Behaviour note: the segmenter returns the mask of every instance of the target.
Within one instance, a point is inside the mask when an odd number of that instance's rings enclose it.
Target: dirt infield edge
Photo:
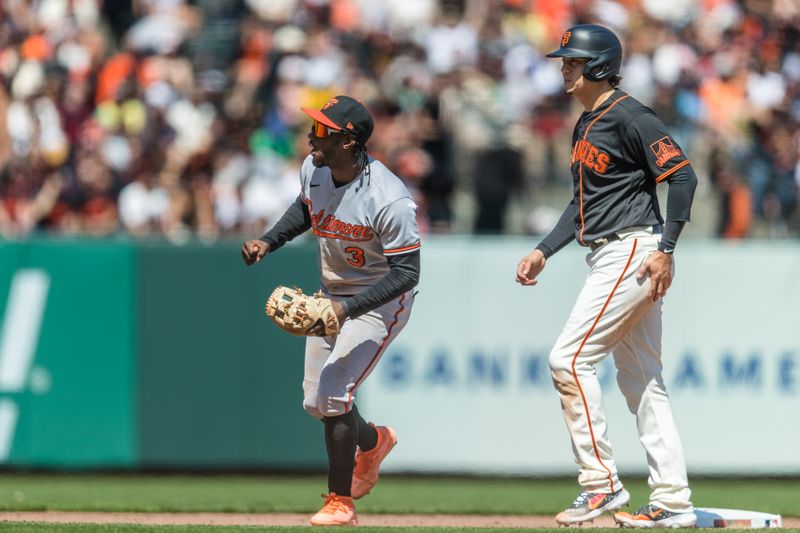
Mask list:
[[[265,514],[221,513],[145,513],[123,512],[77,512],[45,511],[43,512],[0,512],[0,522],[92,523],[97,524],[199,525],[234,526],[301,526],[308,525],[309,516],[305,514],[273,513]],[[466,527],[545,528],[557,526],[552,516],[531,515],[430,515],[363,514],[359,516],[359,524],[364,526],[385,527]],[[610,516],[601,516],[592,523],[584,524],[584,527],[616,527]],[[800,518],[783,518],[783,528],[800,528]]]

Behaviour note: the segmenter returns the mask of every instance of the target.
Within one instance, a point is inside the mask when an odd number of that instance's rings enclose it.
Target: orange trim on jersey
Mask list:
[[[583,178],[582,173],[583,163],[579,161],[579,211],[581,222],[581,230],[579,235],[579,239],[582,244],[585,244],[582,237],[585,229],[585,223],[583,210],[582,193],[582,184]],[[626,95],[619,98],[608,106],[610,107],[605,110],[589,124],[585,132],[582,140],[585,141],[592,126],[619,102],[629,97],[629,95]]]
[[[679,169],[691,163],[689,160],[685,160],[661,175],[656,178],[656,182],[659,183],[664,180],[669,176]]]
[[[583,163],[579,161],[579,212],[581,224],[581,230],[579,234],[579,239],[581,244],[585,244],[582,237],[585,229],[585,224],[583,208],[582,199],[582,184],[583,178],[582,173]]]
[[[575,354],[572,361],[572,374],[580,394],[586,416],[593,448],[597,459],[601,465],[607,472],[610,485],[610,491],[615,492],[611,471],[603,462],[600,456],[595,437],[590,414],[584,391],[580,383],[575,367],[576,361],[588,339],[593,332],[597,324],[607,308],[616,291],[630,266],[636,250],[638,239],[634,240],[631,253],[623,271],[598,315],[589,330],[584,337],[579,348]]]
[[[403,252],[415,250],[420,248],[421,247],[421,243],[419,242],[415,244],[410,246],[399,248],[384,250],[383,253],[386,254],[390,254]]]
[[[315,228],[314,227],[313,232],[317,236],[334,239],[338,239],[351,242],[363,242],[368,241],[372,239],[373,235],[370,235],[369,238],[353,238],[344,236],[337,234],[322,231]]]
[[[353,393],[377,363],[379,359],[379,357],[388,345],[388,340],[391,336],[393,328],[395,327],[399,320],[399,315],[404,309],[403,303],[407,294],[403,294],[399,300],[400,307],[394,316],[394,320],[389,327],[386,335],[382,341],[375,355],[367,367],[355,382],[353,388],[348,393],[348,399],[345,405],[345,413],[350,412],[350,407],[353,400]]]

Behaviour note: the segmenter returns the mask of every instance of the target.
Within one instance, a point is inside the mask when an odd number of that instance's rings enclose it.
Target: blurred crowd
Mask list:
[[[543,233],[549,229],[569,199],[571,183],[568,166],[571,131],[580,109],[562,91],[559,62],[543,55],[558,46],[563,31],[574,23],[597,22],[618,33],[625,47],[622,88],[651,107],[663,118],[692,160],[701,181],[694,219],[709,220],[707,237],[781,237],[800,234],[798,191],[800,184],[800,0],[346,0],[3,0],[0,9],[0,237],[15,238],[29,234],[162,236],[176,242],[260,234],[280,216],[299,191],[298,170],[308,151],[309,120],[298,108],[322,106],[332,94],[351,94],[366,103],[376,117],[376,133],[368,144],[371,155],[383,161],[405,181],[420,205],[419,222],[425,233]]]

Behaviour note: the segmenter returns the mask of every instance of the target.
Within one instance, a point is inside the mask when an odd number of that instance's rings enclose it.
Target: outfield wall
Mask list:
[[[26,242],[0,245],[0,306],[2,321],[0,336],[0,461],[16,465],[49,467],[92,465],[134,466],[136,455],[135,351],[137,343],[133,302],[135,292],[134,251],[132,247],[110,243],[74,242]]]
[[[313,287],[317,281],[314,248],[308,245],[288,246],[263,265],[247,269],[242,262],[238,243],[178,247],[163,243],[86,241],[36,241],[0,244],[0,449],[0,464],[24,467],[83,468],[246,468],[319,469],[326,464],[320,424],[304,415],[301,398],[303,340],[283,334],[266,320],[262,310],[270,289],[281,282]]]
[[[577,472],[559,402],[550,379],[547,357],[587,273],[584,250],[574,244],[550,259],[536,287],[521,287],[514,282],[516,263],[533,243],[515,240],[431,242],[423,251],[423,278],[409,325],[390,349],[363,391],[361,411],[396,425],[402,443],[386,465],[394,470],[427,472],[548,473]],[[676,279],[664,302],[663,373],[682,437],[689,466],[692,473],[800,473],[800,325],[800,246],[796,243],[770,244],[746,243],[741,244],[682,242],[676,260]],[[616,386],[615,368],[609,357],[597,371],[604,386],[610,437],[621,471],[646,473],[646,459],[639,443],[634,420]]]
[[[304,414],[301,406],[302,340],[282,333],[263,317],[263,303],[270,289],[280,283],[312,288],[317,278],[314,246],[309,241],[288,246],[262,264],[247,269],[241,262],[238,242],[185,246],[127,241],[31,241],[0,244],[0,465],[48,468],[319,469],[325,466],[321,424]],[[385,465],[394,471],[550,474],[575,473],[569,441],[547,367],[547,356],[586,274],[583,249],[572,245],[550,260],[538,286],[523,288],[514,283],[515,263],[535,242],[517,238],[429,239],[424,243],[420,290],[409,325],[387,352],[359,396],[359,409],[370,419],[397,427],[401,443]],[[800,428],[795,422],[800,404],[800,281],[800,247],[795,243],[682,243],[677,259],[677,278],[664,305],[664,374],[693,473],[800,473]],[[598,369],[605,386],[612,444],[623,472],[645,472],[645,458],[638,443],[633,420],[616,388],[613,365],[609,360]]]

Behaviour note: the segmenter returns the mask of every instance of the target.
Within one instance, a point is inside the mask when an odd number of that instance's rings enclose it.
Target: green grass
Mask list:
[[[5,473],[0,476],[0,511],[39,511],[44,510],[91,511],[178,512],[314,513],[322,502],[319,495],[325,491],[325,478],[318,476],[244,476],[146,475],[49,474],[35,475]],[[374,492],[358,504],[360,514],[398,513],[505,514],[555,514],[564,508],[576,495],[578,488],[574,479],[495,479],[428,478],[392,475],[384,475]],[[800,517],[800,479],[697,479],[692,481],[694,503],[699,507],[737,508],[779,513],[786,517]],[[72,532],[173,533],[195,531],[207,533],[227,533],[235,531],[315,531],[319,529],[299,527],[155,526],[19,523],[0,523],[0,531],[15,533],[68,533]],[[645,503],[649,491],[643,479],[626,479],[626,486],[631,493],[633,508]],[[475,528],[458,530],[484,533],[520,530]],[[431,531],[438,533],[457,530],[443,528],[414,528],[415,533]],[[397,528],[362,528],[358,530],[398,532]]]
[[[43,510],[170,512],[313,512],[321,505],[320,494],[326,491],[325,479],[320,476],[207,476],[48,475],[2,474],[0,478],[0,511]],[[579,491],[574,479],[494,479],[427,478],[383,475],[379,487],[359,504],[359,511],[368,513],[553,514],[563,509]],[[694,503],[700,507],[742,508],[777,513],[787,516],[800,516],[800,479],[765,480],[697,479],[692,482]],[[628,479],[625,485],[631,493],[633,507],[645,503],[649,491],[643,479]]]

